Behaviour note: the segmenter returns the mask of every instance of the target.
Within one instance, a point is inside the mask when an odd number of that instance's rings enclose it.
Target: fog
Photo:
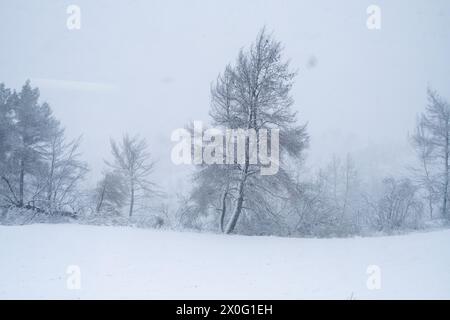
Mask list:
[[[312,143],[308,152],[308,167],[315,168],[327,162],[332,154],[352,153],[360,167],[372,170],[396,170],[412,158],[407,136],[413,130],[417,114],[425,108],[427,85],[437,89],[443,97],[450,98],[450,1],[425,1],[376,1],[381,10],[381,30],[368,30],[366,8],[375,1],[313,1],[314,5],[305,1],[133,1],[51,1],[2,0],[0,4],[0,36],[2,43],[0,54],[0,81],[18,90],[27,78],[41,90],[41,98],[49,103],[71,137],[83,135],[83,153],[92,170],[89,179],[93,182],[102,170],[104,159],[109,157],[109,137],[118,138],[125,132],[139,134],[147,139],[158,164],[155,174],[159,183],[167,188],[181,188],[187,168],[172,165],[170,159],[170,132],[194,120],[209,122],[210,86],[228,62],[233,62],[239,50],[252,42],[260,28],[265,25],[285,47],[285,56],[298,71],[293,95],[300,122],[307,122]],[[81,9],[81,30],[68,30],[66,7],[76,3]]]

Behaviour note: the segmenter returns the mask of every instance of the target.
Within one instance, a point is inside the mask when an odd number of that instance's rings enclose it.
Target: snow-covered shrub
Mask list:
[[[162,228],[166,226],[164,218],[158,215],[138,215],[130,217],[123,215],[105,215],[93,214],[88,216],[87,216],[80,219],[79,222],[83,224],[95,225],[104,226],[129,226],[141,228]]]
[[[398,180],[392,177],[388,177],[383,180],[383,186],[381,195],[376,202],[368,202],[368,209],[372,214],[372,220],[376,229],[382,231],[390,231],[405,228],[411,228],[416,229],[420,227],[423,215],[423,204],[419,198],[418,193],[418,187],[413,184],[410,179],[406,178]]]
[[[12,206],[10,207],[4,207],[1,213],[0,218],[0,224],[5,225],[22,225],[38,223],[71,223],[77,220],[78,217],[69,212],[48,213],[26,208],[20,208]]]

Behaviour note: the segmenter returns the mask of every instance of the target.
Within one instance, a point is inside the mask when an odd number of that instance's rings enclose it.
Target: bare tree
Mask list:
[[[325,172],[321,172],[323,173],[328,185],[327,189],[331,189],[331,195],[334,208],[334,214],[333,214],[337,228],[341,229],[342,232],[355,232],[355,230],[359,228],[357,221],[359,211],[358,203],[360,198],[359,181],[355,165],[350,155],[348,153],[344,162],[334,155],[331,162]]]
[[[289,219],[292,233],[303,235],[326,236],[345,236],[358,233],[363,227],[360,215],[362,207],[362,192],[356,167],[350,155],[346,156],[345,161],[342,161],[338,156],[334,155],[328,165],[310,178],[297,182],[297,186],[298,192],[292,196],[296,197],[291,216]]]
[[[156,193],[156,185],[148,179],[154,168],[155,162],[151,160],[151,157],[147,150],[148,148],[145,139],[142,139],[137,136],[131,137],[125,133],[120,144],[111,139],[111,150],[113,157],[113,161],[111,162],[106,161],[106,164],[123,177],[124,181],[126,181],[129,193],[129,217],[133,215],[136,200],[148,197]]]
[[[436,165],[432,155],[434,147],[430,142],[430,138],[426,129],[421,121],[419,121],[416,127],[416,131],[412,141],[417,153],[420,166],[419,168],[413,167],[412,169],[414,176],[418,178],[418,184],[422,187],[425,192],[425,198],[428,208],[430,219],[433,219],[435,206],[440,197],[439,192],[440,187],[439,184],[438,174],[435,169]]]
[[[450,146],[450,104],[438,95],[436,91],[428,89],[428,104],[426,110],[420,117],[417,124],[415,134],[412,140],[420,160],[422,167],[421,182],[427,191],[430,214],[432,217],[433,211],[433,203],[438,200],[442,217],[448,217],[449,184]]]
[[[47,164],[42,179],[43,183],[38,184],[37,190],[42,186],[43,192],[38,191],[33,198],[33,201],[39,201],[43,202],[47,210],[51,213],[63,210],[66,207],[72,208],[77,199],[76,189],[78,184],[83,178],[88,170],[87,164],[80,160],[81,155],[79,149],[81,141],[81,137],[77,139],[67,142],[64,133],[64,129],[57,128],[54,132],[46,149],[43,156]]]

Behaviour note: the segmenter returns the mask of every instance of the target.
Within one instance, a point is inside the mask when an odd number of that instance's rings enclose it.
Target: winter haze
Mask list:
[[[109,137],[118,137],[124,131],[140,134],[148,139],[162,172],[161,178],[168,188],[179,187],[178,173],[184,167],[172,168],[170,161],[170,133],[190,120],[208,121],[210,86],[226,64],[233,61],[239,49],[248,45],[260,28],[265,24],[285,46],[285,55],[299,72],[292,93],[295,100],[294,109],[299,111],[299,120],[308,122],[311,141],[308,161],[315,163],[335,153],[353,152],[365,165],[388,169],[402,164],[409,151],[407,137],[426,101],[426,86],[431,85],[445,96],[449,96],[450,65],[447,60],[450,53],[450,4],[446,1],[376,1],[382,10],[382,30],[371,31],[366,28],[366,9],[373,1],[256,1],[101,1],[75,1],[81,8],[81,30],[71,31],[66,28],[66,9],[70,1],[5,1],[1,3],[0,17],[3,21],[0,36],[9,42],[0,52],[1,81],[19,89],[25,79],[31,79],[33,84],[41,89],[42,99],[49,102],[71,136],[83,135],[83,150],[96,178],[108,152]]]
[[[450,298],[450,85],[450,2],[446,0],[320,0],[316,1],[234,0],[159,0],[73,0],[0,0],[0,265],[0,299],[446,299]],[[243,146],[228,145],[230,134],[242,133]],[[214,136],[199,142],[198,135],[209,136],[214,128]],[[187,157],[195,163],[181,164]]]

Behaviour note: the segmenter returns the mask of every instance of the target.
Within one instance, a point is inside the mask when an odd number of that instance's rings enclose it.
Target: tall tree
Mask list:
[[[280,140],[279,147],[281,163],[279,171],[273,175],[261,176],[261,169],[265,166],[260,163],[254,164],[250,161],[249,136],[245,137],[246,150],[244,163],[202,165],[196,177],[197,185],[193,192],[193,198],[197,201],[202,198],[203,203],[209,203],[208,207],[215,207],[220,213],[220,226],[227,233],[233,232],[241,215],[245,211],[246,223],[251,227],[255,219],[264,220],[264,225],[269,225],[269,220],[277,224],[287,198],[293,184],[287,166],[282,162],[285,155],[299,160],[308,143],[306,125],[296,125],[296,112],[291,110],[293,100],[290,93],[295,75],[290,69],[289,62],[283,60],[281,43],[277,41],[262,28],[255,41],[248,50],[241,50],[234,65],[228,65],[211,88],[212,100],[210,114],[214,126],[224,129],[236,129],[253,130],[259,138],[259,132],[264,129],[268,130],[275,129],[279,130]],[[202,196],[200,190],[211,184],[210,191]],[[256,150],[261,150],[261,142],[258,138]],[[224,228],[224,217],[228,215],[228,222]]]
[[[449,217],[449,208],[450,154],[450,104],[445,100],[434,90],[428,88],[428,104],[425,111],[419,118],[413,138],[413,144],[419,156],[422,167],[422,182],[428,193],[430,212],[432,215],[432,202],[435,200],[439,201],[440,210],[442,217]]]
[[[11,108],[11,100],[12,94],[10,90],[2,83],[0,83],[0,166],[4,164],[8,153],[10,151],[12,142],[11,139],[12,119]]]
[[[39,103],[39,89],[33,88],[28,80],[17,95],[14,92],[11,98],[9,115],[13,124],[10,135],[14,137],[14,141],[8,156],[8,170],[7,175],[2,177],[3,181],[7,184],[10,192],[10,197],[12,204],[23,207],[27,200],[31,200],[33,194],[35,194],[35,190],[26,190],[31,188],[31,181],[36,177],[40,175],[45,162],[44,155],[52,136],[59,124],[53,116],[50,108],[47,103]]]
[[[14,139],[13,122],[12,103],[14,96],[10,89],[6,88],[4,84],[0,82],[0,191],[3,197],[2,197],[1,201],[12,202],[17,202],[17,198],[14,198],[15,194],[9,181],[8,172],[8,166],[11,155]]]
[[[48,103],[39,103],[39,90],[32,87],[28,80],[19,93],[13,92],[0,84],[0,172],[1,176],[0,189],[3,197],[9,205],[31,208],[41,212],[54,213],[58,211],[62,212],[68,208],[73,208],[77,198],[77,185],[87,170],[87,165],[80,161],[79,147],[80,139],[67,142],[64,131],[60,124],[54,117]]]
[[[136,200],[144,198],[156,193],[156,185],[148,179],[154,168],[155,162],[151,160],[151,156],[147,149],[148,147],[145,139],[142,139],[137,136],[131,137],[125,133],[120,144],[111,139],[111,150],[113,158],[112,162],[106,161],[106,164],[123,177],[127,184],[129,192],[129,216],[131,217],[135,209]]]
[[[4,164],[7,154],[11,147],[11,140],[10,135],[12,126],[11,101],[11,91],[2,83],[0,83],[0,165]]]

